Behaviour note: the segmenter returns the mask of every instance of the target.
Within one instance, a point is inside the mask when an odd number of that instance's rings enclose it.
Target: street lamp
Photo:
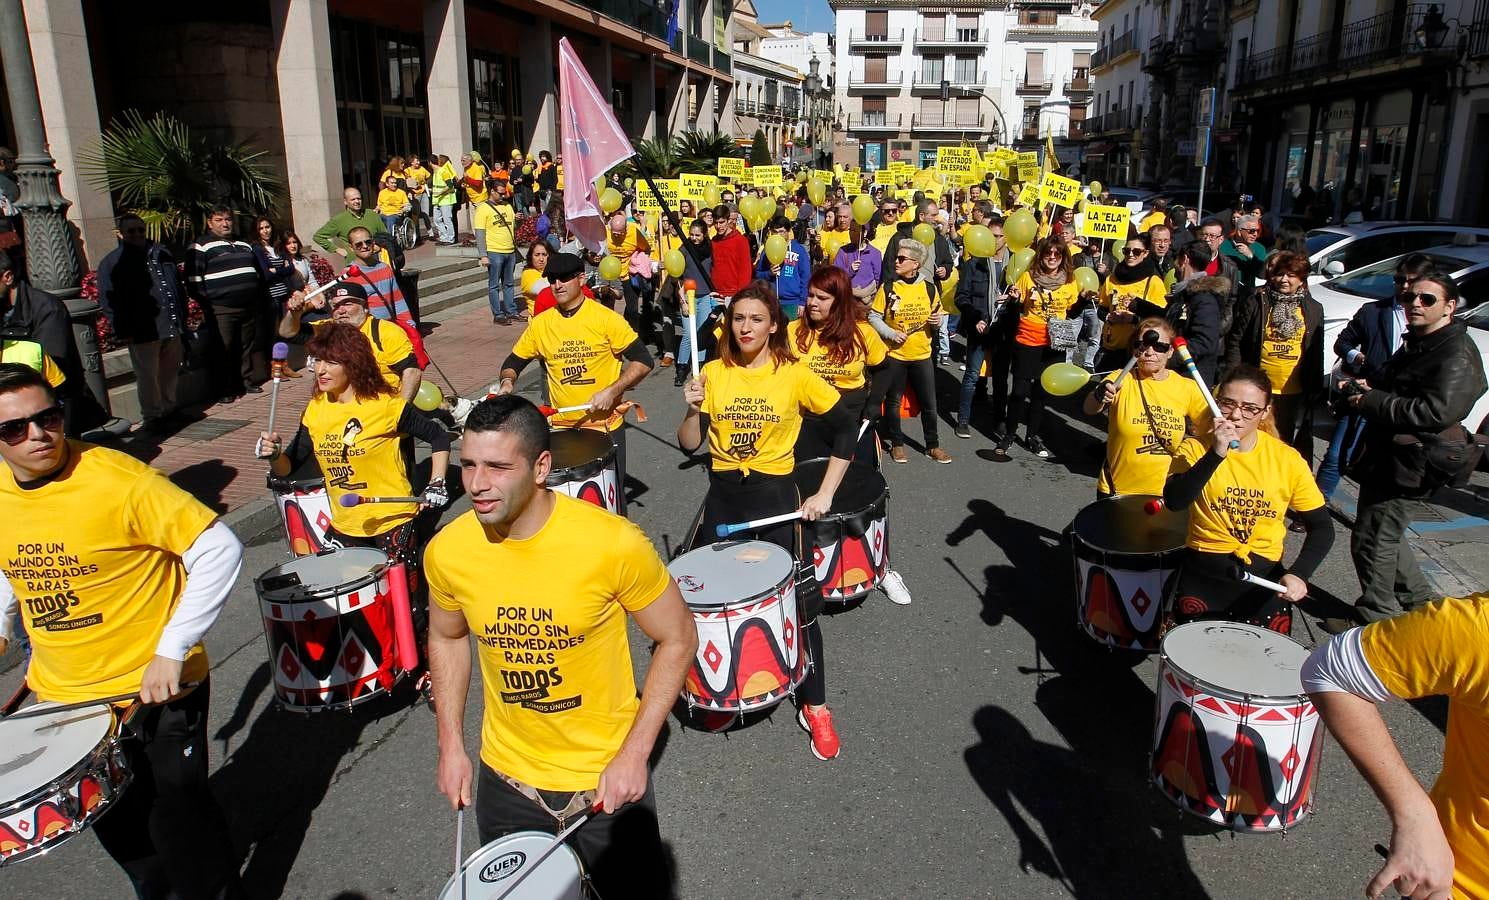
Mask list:
[[[829,117],[822,112],[825,90],[824,82],[820,75],[820,63],[814,51],[809,63],[809,71],[804,83],[807,98],[809,129],[814,156],[814,165],[820,165],[824,155],[820,144],[819,123]]]

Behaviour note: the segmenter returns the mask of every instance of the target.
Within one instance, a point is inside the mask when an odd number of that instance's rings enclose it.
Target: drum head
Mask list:
[[[1113,553],[1149,554],[1169,552],[1184,547],[1187,538],[1188,512],[1175,512],[1165,507],[1150,515],[1144,510],[1147,503],[1160,498],[1141,495],[1128,495],[1096,501],[1080,510],[1072,523],[1072,531],[1088,545]]]
[[[1303,693],[1299,672],[1310,651],[1288,637],[1270,630],[1244,623],[1214,622],[1193,622],[1178,627],[1166,633],[1161,646],[1163,654],[1178,668],[1211,686],[1236,694],[1272,698],[1292,697]]]
[[[301,557],[279,565],[265,572],[258,580],[261,591],[289,591],[302,595],[349,586],[369,577],[389,562],[388,556],[378,549],[358,547],[340,549],[312,556]]]
[[[674,560],[668,568],[689,607],[704,608],[723,608],[748,601],[775,588],[790,579],[794,570],[794,560],[786,550],[772,543],[757,541],[735,541],[715,543],[689,552]]]
[[[552,470],[556,472],[573,468],[604,459],[614,453],[614,446],[607,434],[596,430],[579,428],[557,430],[550,433],[550,450],[552,458]]]
[[[484,846],[469,857],[456,875],[451,877],[440,895],[441,900],[484,900],[504,896],[512,900],[582,900],[582,867],[576,854],[567,844],[559,847],[523,880],[514,893],[502,894],[528,866],[528,861],[541,855],[554,840],[554,835],[533,831],[523,831],[504,836]]]
[[[873,506],[888,493],[887,483],[881,473],[868,464],[857,462],[850,462],[848,469],[836,494],[829,514],[833,515],[857,512]],[[803,498],[810,496],[819,490],[826,473],[828,461],[825,457],[796,464],[794,476],[797,486]]]
[[[17,799],[60,778],[85,758],[108,734],[114,721],[108,705],[99,705],[34,716],[19,720],[0,720],[0,803]]]

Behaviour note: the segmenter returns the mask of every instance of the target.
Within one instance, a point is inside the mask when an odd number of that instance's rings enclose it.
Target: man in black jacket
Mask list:
[[[66,380],[56,390],[63,402],[65,419],[64,429],[67,436],[76,437],[103,424],[109,418],[87,386],[81,356],[72,333],[68,311],[62,300],[19,280],[8,255],[0,251],[0,331],[7,340],[29,340],[38,343],[63,373]]]
[[[117,338],[127,346],[135,375],[143,429],[149,432],[161,428],[167,418],[175,414],[177,376],[183,354],[183,339],[187,311],[185,298],[173,256],[163,245],[147,240],[144,222],[135,214],[125,214],[118,221],[122,243],[98,264],[99,303]]]
[[[1205,243],[1195,240],[1179,251],[1175,263],[1176,281],[1164,313],[1176,334],[1185,338],[1200,374],[1208,386],[1215,386],[1221,354],[1221,301],[1230,294],[1231,284],[1225,277],[1207,275],[1206,270],[1213,256]],[[1169,365],[1177,371],[1184,371],[1176,356]],[[1165,226],[1154,226],[1154,232]]]
[[[208,231],[188,248],[185,269],[188,294],[212,315],[224,352],[214,354],[217,363],[214,381],[222,403],[230,403],[245,393],[263,393],[255,377],[253,356],[259,337],[259,323],[266,307],[265,279],[250,245],[233,237],[233,211],[224,205],[212,209],[207,222]]]
[[[1363,589],[1355,612],[1367,622],[1389,618],[1436,598],[1404,537],[1417,500],[1429,496],[1438,484],[1427,483],[1410,486],[1427,472],[1419,438],[1436,435],[1460,422],[1487,388],[1481,357],[1463,324],[1452,320],[1459,297],[1456,285],[1446,274],[1429,273],[1414,280],[1403,299],[1408,330],[1402,347],[1386,361],[1375,380],[1350,381],[1348,404],[1366,420],[1363,456],[1350,472],[1361,484],[1356,520],[1351,537],[1351,555]],[[1346,620],[1328,619],[1325,628],[1336,632],[1354,624]]]
[[[984,360],[988,366],[992,403],[992,416],[995,432],[1001,434],[1007,410],[1012,347],[1012,330],[1018,318],[1016,314],[1000,316],[1003,306],[1002,274],[1006,258],[1002,218],[991,213],[991,204],[980,200],[985,206],[985,223],[996,239],[994,257],[981,258],[966,254],[960,266],[955,300],[959,315],[957,331],[966,341],[966,364],[961,383],[959,408],[954,433],[960,438],[970,438],[971,409]]]

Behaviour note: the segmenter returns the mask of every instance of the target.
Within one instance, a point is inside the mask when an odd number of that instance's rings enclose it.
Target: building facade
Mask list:
[[[78,156],[124,110],[168,111],[212,143],[246,143],[265,152],[268,165],[286,181],[288,200],[276,216],[282,224],[308,234],[340,207],[342,187],[353,184],[367,191],[390,155],[410,152],[458,154],[471,148],[498,160],[515,150],[558,149],[556,47],[567,36],[624,127],[637,139],[687,130],[731,131],[733,115],[733,2],[723,0],[590,0],[252,0],[224,6],[171,2],[120,4],[99,0],[23,0],[48,135],[86,258],[94,263],[114,247],[112,199],[79,177]]]
[[[1087,140],[1086,157],[1088,176],[1116,186],[1138,184],[1144,154],[1143,123],[1148,104],[1148,76],[1143,70],[1143,53],[1146,48],[1145,35],[1151,35],[1157,12],[1146,0],[1108,0],[1093,14],[1098,27],[1097,45],[1091,59],[1090,75],[1093,89],[1093,112],[1084,130]]]
[[[742,146],[750,146],[757,131],[763,134],[772,158],[778,160],[789,158],[802,128],[803,116],[802,92],[804,76],[802,72],[766,49],[766,42],[773,40],[782,28],[789,30],[789,25],[766,26],[759,23],[752,3],[745,0],[735,7],[733,54],[735,81],[732,134]]]

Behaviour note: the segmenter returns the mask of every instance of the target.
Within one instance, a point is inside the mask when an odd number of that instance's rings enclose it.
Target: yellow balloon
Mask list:
[[[779,234],[773,234],[766,240],[764,249],[768,261],[773,265],[780,265],[784,260],[789,248],[785,237]]]
[[[763,230],[768,221],[768,217],[757,211],[756,215],[747,219],[751,230],[757,232]]]
[[[686,259],[682,251],[675,249],[666,251],[663,257],[663,264],[667,273],[674,278],[680,278],[684,273],[686,266]]]
[[[791,222],[797,221],[799,213],[799,208],[794,204],[787,204],[784,210],[784,215],[787,220]]]
[[[1016,250],[1027,248],[1033,241],[1037,232],[1037,223],[1032,213],[1026,209],[1021,209],[1014,212],[1005,222],[1004,233],[1009,247]]]
[[[738,209],[741,216],[748,220],[754,217],[758,208],[759,200],[752,195],[747,194],[740,199],[738,203]]]
[[[934,227],[927,223],[919,223],[912,229],[912,238],[928,247],[934,246],[936,235]]]
[[[1034,249],[1027,247],[1015,251],[1010,257],[1009,262],[1004,271],[1006,285],[1013,285],[1027,272],[1034,259]],[[1005,235],[1008,229],[1005,222]]]
[[[610,215],[619,209],[622,205],[623,199],[620,193],[613,188],[606,188],[601,193],[599,197],[599,202],[601,209],[606,215]]]
[[[629,177],[624,179],[624,186],[628,189],[634,188],[634,179]]]
[[[802,184],[807,182],[810,176],[809,172],[805,170],[800,170],[795,175],[795,179],[798,184]]]
[[[757,208],[762,218],[768,221],[775,216],[779,208],[777,202],[773,199],[767,198],[762,200]]]
[[[964,247],[971,256],[981,258],[991,257],[996,251],[996,238],[988,227],[981,225],[973,225],[968,228],[964,238]]]
[[[1095,292],[1099,290],[1099,277],[1095,270],[1089,267],[1080,267],[1074,271],[1074,280],[1080,293]]]
[[[1089,192],[1093,195],[1100,195],[1104,189],[1104,186],[1098,181],[1094,180],[1088,183]]]
[[[838,252],[842,248],[844,241],[842,234],[838,232],[827,232],[822,239],[822,246],[824,258],[829,263],[833,260]]]
[[[606,256],[601,259],[599,266],[599,273],[602,279],[609,281],[617,280],[621,277],[623,270],[623,266],[621,260],[615,256]]]
[[[1055,396],[1068,396],[1077,392],[1089,383],[1091,376],[1087,371],[1073,364],[1058,361],[1045,368],[1040,377],[1041,385],[1046,392]]]
[[[443,396],[439,387],[431,381],[423,380],[418,387],[414,401],[414,405],[419,409],[426,412],[431,412],[440,407],[443,401]]]
[[[806,187],[808,198],[813,205],[820,206],[826,201],[826,185],[821,181],[817,179],[813,179],[806,182]]]
[[[717,185],[712,184],[705,186],[703,192],[703,200],[706,205],[710,207],[715,207],[720,203],[721,197],[721,190]]]
[[[876,210],[873,198],[867,194],[861,194],[852,201],[852,214],[855,221],[860,225],[867,225]]]

